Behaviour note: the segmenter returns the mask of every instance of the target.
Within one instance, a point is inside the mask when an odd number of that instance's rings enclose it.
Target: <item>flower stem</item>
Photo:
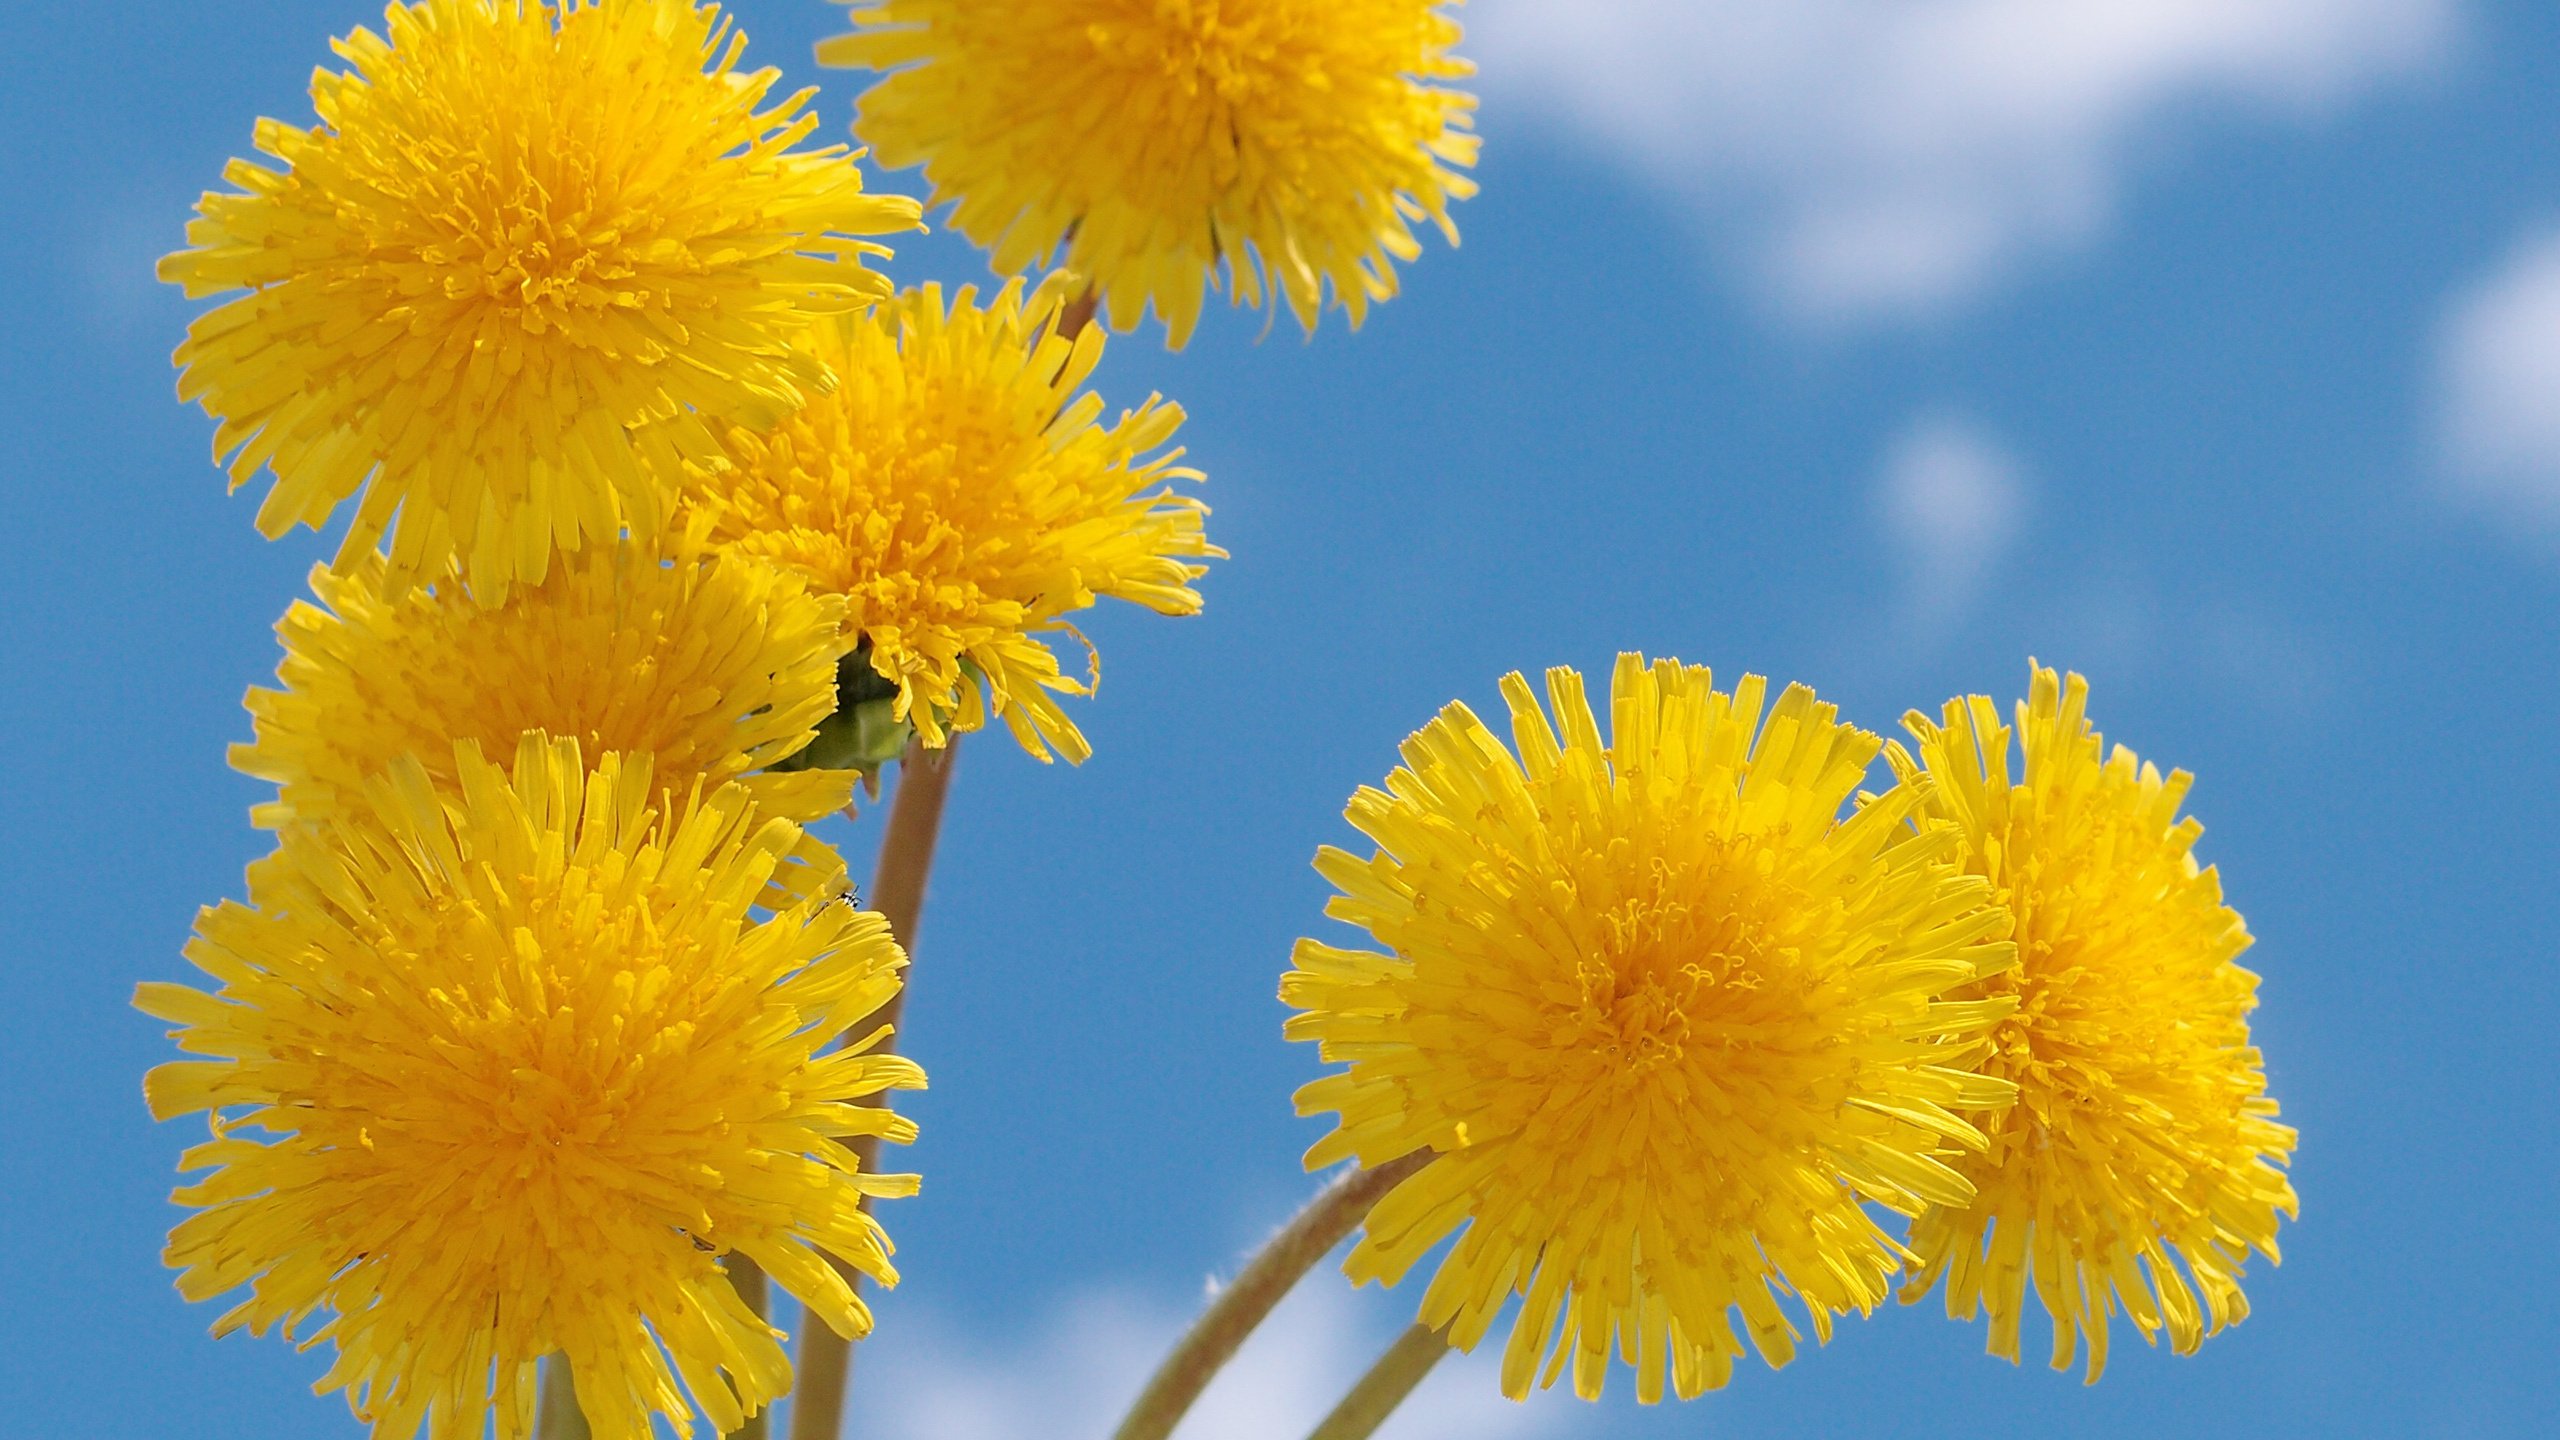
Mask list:
[[[565,1355],[555,1354],[543,1364],[540,1381],[536,1432],[541,1440],[590,1440],[592,1430],[576,1398],[570,1363]],[[726,1257],[729,1280],[749,1309],[760,1317],[766,1315],[768,1282],[760,1267],[740,1251]],[[761,1411],[746,1418],[739,1429],[730,1433],[728,1440],[766,1440],[766,1412]]]
[[[541,1440],[590,1440],[591,1430],[576,1397],[570,1364],[565,1354],[553,1354],[544,1361],[541,1368],[536,1432]]]
[[[1331,1182],[1250,1260],[1232,1283],[1222,1289],[1169,1353],[1114,1434],[1114,1440],[1165,1440],[1223,1365],[1301,1277],[1361,1223],[1378,1199],[1434,1157],[1427,1149],[1374,1169],[1357,1169]]]
[[[725,1263],[730,1282],[750,1312],[762,1319],[768,1315],[768,1283],[766,1275],[756,1263],[742,1252],[733,1250],[726,1258]],[[769,1407],[746,1417],[739,1429],[731,1433],[727,1440],[767,1440]]]
[[[1382,1355],[1310,1435],[1310,1440],[1368,1440],[1386,1418],[1406,1399],[1450,1349],[1446,1337],[1439,1331],[1418,1323],[1409,1327]]]
[[[929,750],[912,740],[902,760],[867,905],[888,920],[893,935],[912,957],[920,915],[956,754],[956,736],[941,749]],[[790,1440],[835,1440],[839,1433],[850,1372],[850,1344],[821,1323],[804,1322],[791,1410]],[[895,1026],[899,1021],[908,987],[902,985],[873,1018],[875,1023]],[[853,1143],[864,1172],[876,1168],[879,1138],[865,1135]],[[840,1266],[850,1282],[860,1284],[858,1275]],[[896,1046],[894,1033],[884,1044],[881,1054]]]
[[[1072,341],[1092,322],[1096,315],[1100,300],[1099,291],[1089,283],[1081,293],[1061,307],[1054,329],[1060,337]]]

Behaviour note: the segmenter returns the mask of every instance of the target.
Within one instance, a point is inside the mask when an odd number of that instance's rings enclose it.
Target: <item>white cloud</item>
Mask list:
[[[2449,469],[2468,498],[2509,518],[2543,526],[2560,526],[2560,228],[2532,237],[2517,247],[2500,269],[2455,303],[2443,329],[2440,362],[2441,444]]]
[[[1908,583],[1905,612],[1916,634],[1933,638],[1955,625],[1971,610],[1995,566],[2013,549],[2023,532],[2028,495],[2022,466],[1978,426],[1937,414],[1915,419],[1887,449],[1877,492],[1878,517],[1905,565]]]
[[[1068,1300],[1038,1324],[1010,1334],[967,1333],[906,1312],[860,1350],[855,1403],[881,1418],[864,1432],[931,1440],[1019,1440],[1026,1436],[1107,1435],[1190,1317],[1188,1313],[1116,1291],[1093,1291]],[[1178,1440],[1301,1440],[1409,1319],[1407,1299],[1353,1291],[1326,1265],[1304,1280],[1214,1381],[1176,1435]],[[1547,1440],[1572,1434],[1582,1409],[1566,1395],[1548,1393],[1519,1405],[1500,1397],[1495,1344],[1476,1354],[1445,1360],[1379,1432],[1383,1440]]]
[[[2451,42],[2457,0],[1480,0],[1468,7],[1472,46],[1494,98],[1545,102],[1648,177],[1733,246],[1782,307],[1818,319],[1937,310],[1977,295],[2037,253],[2087,242],[2112,218],[2138,147],[2165,121],[2214,105],[2313,116],[2431,64]],[[1522,125],[1495,112],[1486,123],[1496,135]]]
[[[182,326],[187,309],[176,288],[162,284],[154,275],[159,257],[184,245],[183,210],[173,211],[163,195],[120,202],[92,216],[76,249],[64,258],[88,304],[89,325],[80,328],[89,339],[121,342],[151,328],[155,322]]]

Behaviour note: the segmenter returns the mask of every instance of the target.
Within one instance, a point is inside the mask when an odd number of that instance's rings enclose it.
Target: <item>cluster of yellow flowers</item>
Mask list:
[[[865,189],[855,150],[814,145],[813,91],[780,96],[719,7],[696,0],[401,0],[313,80],[314,126],[260,125],[161,272],[211,307],[175,356],[235,484],[270,473],[258,528],[348,526],[277,627],[285,657],[231,763],[278,788],[250,817],[276,841],[186,950],[211,988],[146,983],[136,997],[190,1055],[148,1076],[153,1113],[208,1117],[166,1256],[191,1299],[245,1291],[218,1324],[334,1346],[324,1381],[387,1440],[547,1434],[755,1433],[796,1372],[761,1304],[767,1277],[842,1338],[871,1328],[855,1279],[897,1280],[872,1202],[918,1190],[875,1156],[915,1131],[884,1099],[925,1079],[893,1037],[929,817],[883,860],[883,913],[857,908],[842,857],[811,829],[901,758],[900,806],[958,736],[999,720],[1034,757],[1090,753],[1063,701],[1091,690],[1054,648],[1100,596],[1192,615],[1211,545],[1171,404],[1153,396],[1113,421],[1087,390],[1111,330],[1154,316],[1179,348],[1213,287],[1314,324],[1329,304],[1357,324],[1471,188],[1475,143],[1449,0],[861,0],[821,61],[876,70],[855,127],[1014,278],[994,291],[894,288],[878,269],[924,207]],[[1356,1226],[1349,1275],[1392,1282],[1450,1241],[1420,1306],[1424,1359],[1481,1342],[1516,1296],[1502,1385],[1598,1392],[1614,1349],[1648,1401],[1724,1384],[1745,1344],[1782,1363],[1792,1295],[1812,1328],[1939,1286],[2014,1359],[2028,1283],[2054,1318],[2056,1364],[2102,1366],[2113,1313],[2185,1350],[2246,1311],[2238,1276],[2295,1205],[2248,1017],[2247,934],[2178,814],[2187,781],[2101,749],[2080,679],[2038,668],[2015,735],[1979,696],[1906,721],[1914,750],[1847,726],[1809,691],[1624,657],[1604,740],[1577,674],[1506,680],[1511,745],[1453,705],[1348,812],[1378,851],[1318,859],[1373,951],[1302,942],[1280,993],[1335,1072],[1300,1091],[1299,1110],[1339,1116],[1306,1164],[1361,1167],[1290,1233],[1325,1242],[1267,1267],[1282,1287]],[[1161,1439],[1224,1350],[1180,1348],[1121,1434]],[[836,1418],[804,1336],[795,1435],[833,1435]]]
[[[2014,1359],[2029,1279],[2054,1320],[2057,1369],[2087,1344],[2089,1379],[2100,1374],[2114,1311],[2183,1352],[2246,1312],[2237,1277],[2250,1250],[2274,1257],[2276,1220],[2296,1207],[2281,1165],[2292,1151],[2246,1031],[2256,978],[2233,962],[2250,936],[2192,852],[2200,827],[2176,814],[2188,782],[2104,747],[2086,718],[2086,682],[2038,666],[2017,713],[2024,772],[2012,778],[2012,733],[1983,696],[1905,718],[1919,755],[1848,725],[1800,685],[1769,701],[1759,676],[1720,693],[1706,669],[1624,655],[1613,678],[1607,740],[1573,671],[1550,672],[1547,714],[1520,675],[1506,678],[1512,749],[1458,705],[1409,740],[1385,791],[1360,790],[1347,818],[1380,847],[1368,860],[1327,848],[1317,866],[1340,893],[1327,913],[1374,936],[1380,953],[1303,941],[1280,996],[1298,1011],[1288,1029],[1347,1067],[1300,1090],[1299,1110],[1340,1117],[1307,1163],[1433,1156],[1380,1199],[1345,1267],[1354,1278],[1393,1281],[1458,1232],[1422,1301],[1422,1323],[1471,1348],[1514,1293],[1523,1298],[1502,1361],[1506,1393],[1562,1378],[1596,1398],[1612,1350],[1637,1368],[1642,1399],[1721,1386],[1744,1345],[1783,1364],[1796,1336],[1777,1299],[1792,1293],[1817,1338],[1844,1312],[1870,1313],[1909,1265],[1908,1300],[1944,1282],[1950,1314],[1991,1313],[1993,1351]],[[1883,794],[1855,793],[1882,750],[1896,780]],[[1907,1240],[1880,1229],[1868,1205],[1915,1217]]]

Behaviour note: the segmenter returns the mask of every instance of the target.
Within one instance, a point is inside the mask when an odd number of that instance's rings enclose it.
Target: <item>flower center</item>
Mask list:
[[[1119,23],[1095,22],[1087,27],[1087,39],[1100,59],[1133,69],[1152,69],[1187,98],[1209,93],[1228,106],[1241,104],[1269,86],[1272,47],[1262,36],[1267,24],[1255,18],[1229,19],[1224,12],[1233,8],[1219,0],[1155,0],[1149,16]]]
[[[1758,989],[1752,944],[1738,915],[1711,913],[1693,902],[1658,894],[1624,900],[1606,914],[1607,944],[1602,952],[1577,961],[1575,976],[1581,997],[1557,1036],[1560,1045],[1609,1058],[1621,1078],[1632,1079],[1683,1060],[1712,1020],[1718,994]]]
[[[654,297],[636,284],[634,225],[646,222],[631,212],[625,177],[562,138],[518,133],[489,133],[462,145],[433,145],[400,166],[409,204],[393,214],[405,218],[404,234],[379,234],[375,248],[393,255],[408,247],[422,269],[401,278],[403,290],[472,306],[538,337],[582,314],[645,311]],[[662,351],[666,337],[644,335],[645,345]],[[484,329],[475,338],[475,350],[498,337]],[[510,117],[499,115],[486,122],[495,130],[507,127]],[[561,118],[554,128],[580,128]]]
[[[581,1084],[541,1069],[518,1068],[506,1077],[505,1087],[488,1119],[486,1141],[493,1152],[514,1155],[521,1169],[544,1163],[562,1143],[591,1143],[600,1138],[607,1107],[591,1084]]]
[[[1570,1021],[1571,1038],[1566,1042],[1579,1050],[1596,1051],[1615,1060],[1626,1075],[1640,1075],[1684,1058],[1690,1027],[1687,1005],[1695,998],[1699,973],[1694,969],[1669,981],[1648,975],[1629,981],[1604,961],[1585,961],[1578,967],[1583,996]]]

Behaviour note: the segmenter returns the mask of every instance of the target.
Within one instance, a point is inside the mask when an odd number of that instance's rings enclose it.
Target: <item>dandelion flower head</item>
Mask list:
[[[1990,1125],[1988,1150],[1956,1160],[1976,1194],[1919,1216],[1910,1242],[1924,1264],[1904,1293],[1914,1300],[1943,1281],[1950,1315],[1990,1314],[1990,1350],[2016,1361],[2029,1283],[2053,1320],[2053,1367],[2068,1368],[2085,1342],[2090,1382],[2106,1364],[2110,1315],[2120,1307],[2148,1341],[2164,1331],[2181,1354],[2247,1313],[2241,1267],[2251,1249],[2277,1259],[2277,1217],[2295,1215],[2298,1201],[2284,1172],[2296,1135],[2280,1123],[2248,1025],[2258,979],[2235,962],[2252,937],[2193,852],[2202,827],[2178,813],[2191,777],[2160,772],[2120,745],[2108,754],[2087,718],[2087,682],[2038,665],[2013,733],[1986,696],[1949,702],[1936,722],[1916,712],[1904,721],[1919,747],[1916,759],[1894,747],[1897,770],[1934,779],[1926,814],[1956,827],[1966,868],[1995,884],[2015,919],[2019,964],[1968,988],[1968,998],[2010,1003],[1982,1069],[2017,1086],[2020,1101]],[[2013,734],[2024,770],[2012,775]]]
[[[840,599],[815,594],[803,578],[742,555],[704,558],[679,545],[663,560],[659,550],[626,541],[587,547],[496,607],[480,604],[452,571],[434,588],[394,584],[377,556],[342,574],[314,569],[314,601],[296,601],[276,628],[285,650],[276,688],[249,691],[255,739],[232,750],[234,768],[280,785],[277,800],[252,812],[262,826],[332,820],[366,811],[368,785],[403,756],[416,757],[432,781],[451,791],[459,782],[452,741],[468,738],[489,754],[510,754],[526,733],[577,739],[587,754],[647,755],[659,784],[675,790],[740,782],[764,813],[807,824],[844,807],[857,777],[848,771],[757,772],[804,747],[835,706],[838,657],[846,651]]]
[[[1222,555],[1203,535],[1204,506],[1171,486],[1199,478],[1168,445],[1184,415],[1155,396],[1106,427],[1100,397],[1077,392],[1101,357],[1103,334],[1090,326],[1070,340],[1056,332],[1068,281],[1055,277],[1033,292],[1014,280],[983,305],[967,286],[949,300],[933,285],[817,328],[812,347],[841,377],[838,388],[767,431],[730,430],[726,465],[692,472],[687,496],[715,544],[797,570],[847,602],[845,624],[866,648],[873,671],[898,687],[897,712],[932,747],[999,714],[1028,752],[1083,760],[1090,748],[1055,697],[1088,692],[1090,684],[1062,672],[1051,637],[1079,638],[1067,616],[1111,596],[1172,616],[1197,612],[1200,560]]]
[[[1517,1398],[1571,1370],[1577,1394],[1598,1396],[1612,1349],[1635,1367],[1642,1401],[1723,1385],[1742,1350],[1729,1311],[1772,1365],[1790,1358],[1796,1333],[1776,1297],[1792,1291],[1821,1339],[1839,1312],[1867,1312],[1887,1298],[1905,1254],[1862,1207],[1961,1203],[1971,1192],[1941,1155],[1982,1138],[1963,1113],[2002,1103],[2008,1087],[1967,1070],[1997,1003],[1948,1004],[1937,997],[2008,962],[1988,885],[1946,863],[1947,838],[1906,825],[1925,781],[1839,818],[1881,745],[1798,685],[1769,705],[1757,676],[1722,694],[1706,669],[1622,656],[1611,684],[1611,738],[1603,739],[1575,671],[1548,672],[1553,725],[1520,675],[1503,681],[1517,757],[1462,704],[1408,739],[1384,790],[1361,789],[1346,815],[1379,848],[1366,860],[1328,847],[1317,866],[1339,892],[1327,914],[1369,932],[1378,952],[1301,941],[1280,997],[1297,1011],[1286,1031],[1347,1066],[1298,1092],[1300,1113],[1336,1112],[1340,1124],[1306,1156],[1310,1168],[1352,1157],[1371,1167],[1428,1147],[1439,1154],[1380,1200],[1346,1266],[1355,1280],[1392,1282],[1458,1231],[1422,1302],[1421,1320],[1471,1349],[1515,1290],[1524,1297],[1501,1363],[1504,1392]]]
[[[324,523],[342,502],[362,492],[341,556],[357,557],[390,533],[394,573],[417,580],[458,556],[488,600],[545,572],[551,553],[657,525],[662,502],[630,438],[639,419],[656,445],[707,455],[713,423],[767,423],[826,386],[824,367],[791,344],[813,314],[863,304],[888,288],[859,262],[880,247],[850,238],[914,226],[913,201],[867,194],[845,149],[793,149],[817,126],[806,92],[768,103],[776,72],[737,70],[744,40],[712,6],[676,0],[418,0],[389,6],[385,36],[361,28],[335,44],[349,70],[314,75],[315,127],[260,121],[255,144],[274,164],[235,160],[225,174],[237,191],[204,196],[184,250],[163,260],[160,274],[196,297],[246,291],[200,317],[177,352],[181,395],[212,413],[235,488],[266,466],[276,479],[257,516],[265,534]]]
[[[1223,283],[1241,305],[1285,304],[1311,330],[1329,292],[1354,323],[1397,290],[1394,264],[1420,256],[1412,223],[1428,219],[1456,242],[1449,205],[1474,193],[1473,99],[1444,83],[1473,71],[1451,53],[1461,32],[1439,0],[1017,0],[851,0],[853,31],[820,45],[821,62],[889,72],[859,99],[855,129],[893,169],[922,163],[934,205],[953,202],[952,225],[991,251],[1003,274],[1054,261],[1093,278],[1112,326],[1130,330],[1151,303],[1177,349],[1188,340],[1208,286]]]
[[[190,1300],[248,1290],[216,1326],[335,1345],[323,1390],[341,1389],[380,1440],[479,1440],[523,1440],[531,1427],[537,1361],[557,1351],[572,1363],[580,1403],[600,1440],[646,1440],[655,1414],[688,1435],[696,1408],[723,1434],[788,1387],[791,1369],[775,1333],[737,1298],[722,1258],[746,1255],[839,1333],[865,1333],[871,1316],[833,1262],[890,1285],[889,1244],[862,1197],[913,1194],[915,1176],[861,1174],[847,1137],[912,1138],[913,1127],[871,1099],[923,1081],[913,1062],[877,1052],[885,1030],[863,1024],[897,989],[904,959],[881,919],[844,903],[841,882],[760,920],[750,911],[797,832],[758,815],[735,787],[663,807],[646,759],[605,756],[590,775],[574,742],[527,737],[510,773],[460,745],[458,804],[407,761],[375,788],[365,818],[284,831],[279,862],[251,874],[249,900],[203,911],[187,955],[217,987],[146,983],[135,998],[194,1057],[152,1070],[145,1093],[159,1118],[207,1112],[213,1135],[181,1160],[203,1176],[173,1197],[194,1212],[174,1228],[165,1254]]]

